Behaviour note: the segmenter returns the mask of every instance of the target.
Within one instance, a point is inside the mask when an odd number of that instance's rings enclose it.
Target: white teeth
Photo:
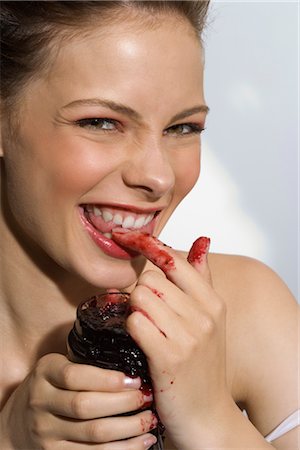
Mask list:
[[[145,216],[142,216],[138,218],[134,223],[133,227],[136,228],[142,228],[140,227],[144,226],[145,222]]]
[[[129,228],[138,229],[149,224],[152,220],[155,214],[156,213],[152,213],[146,216],[144,215],[139,215],[135,214],[134,216],[130,215],[124,217],[124,212],[118,212],[114,214],[110,211],[106,209],[101,210],[98,206],[87,205],[87,211],[91,213],[96,217],[102,216],[103,220],[107,223],[112,221],[115,225],[120,226],[125,229],[131,229]],[[105,233],[104,235],[109,238],[111,238],[111,233]]]
[[[116,214],[113,218],[113,222],[117,225],[122,225],[123,221],[123,219],[121,215],[122,214]]]
[[[151,214],[150,215],[146,217],[144,225],[148,225],[146,224],[150,223],[154,216],[154,214],[155,213]]]
[[[135,220],[133,216],[127,216],[124,220],[122,224],[122,228],[129,228],[133,227],[133,226],[135,222]]]
[[[113,219],[113,215],[108,211],[104,210],[103,212],[102,210],[102,215],[105,222],[108,222],[112,220]]]
[[[102,214],[101,210],[97,207],[96,206],[93,208],[93,212],[95,216],[101,216]]]
[[[112,234],[108,232],[107,233],[103,233],[104,236],[110,239],[112,238]]]

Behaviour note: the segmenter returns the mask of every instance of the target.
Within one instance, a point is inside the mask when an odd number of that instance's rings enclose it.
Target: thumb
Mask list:
[[[212,285],[212,279],[207,256],[209,251],[210,243],[210,238],[204,237],[199,237],[193,244],[189,252],[187,259],[190,264],[197,270],[210,285]]]

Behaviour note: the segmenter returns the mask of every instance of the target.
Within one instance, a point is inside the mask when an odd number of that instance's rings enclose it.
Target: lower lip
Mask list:
[[[82,223],[85,229],[95,243],[103,252],[109,256],[119,259],[125,260],[129,260],[140,255],[140,253],[130,250],[125,249],[117,244],[115,241],[106,237],[101,233],[93,227],[93,226],[86,218],[84,214],[84,209],[81,207],[79,207],[80,217]]]

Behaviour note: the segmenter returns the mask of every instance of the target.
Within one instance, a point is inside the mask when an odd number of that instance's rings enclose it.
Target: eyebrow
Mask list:
[[[179,113],[172,117],[170,123],[180,120],[195,114],[198,113],[203,113],[208,114],[209,110],[209,108],[208,106],[203,104],[203,105],[196,106],[183,111]]]
[[[101,106],[125,115],[137,122],[141,123],[143,120],[142,116],[136,111],[130,107],[113,101],[97,98],[91,98],[89,99],[81,99],[73,101],[62,108],[65,109],[72,108],[78,106]],[[191,108],[185,110],[177,114],[171,118],[170,123],[172,123],[198,113],[203,113],[207,114],[209,111],[209,107],[204,104],[202,105],[198,105]]]

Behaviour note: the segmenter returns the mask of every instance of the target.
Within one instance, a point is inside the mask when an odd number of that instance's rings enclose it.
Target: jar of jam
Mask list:
[[[131,337],[126,330],[126,320],[131,312],[130,303],[130,294],[125,292],[109,292],[109,293],[97,295],[85,301],[78,306],[76,320],[73,327],[68,336],[68,351],[69,359],[74,362],[94,365],[101,368],[122,371],[125,375],[133,377],[140,377],[141,381],[141,389],[145,393],[152,393],[152,386],[147,363],[146,356]],[[163,450],[163,425],[159,422],[157,428],[150,432],[157,437],[157,443],[150,448],[153,450]],[[155,405],[154,402],[151,406],[153,412],[155,412]],[[126,413],[128,415],[137,413],[138,411]]]

